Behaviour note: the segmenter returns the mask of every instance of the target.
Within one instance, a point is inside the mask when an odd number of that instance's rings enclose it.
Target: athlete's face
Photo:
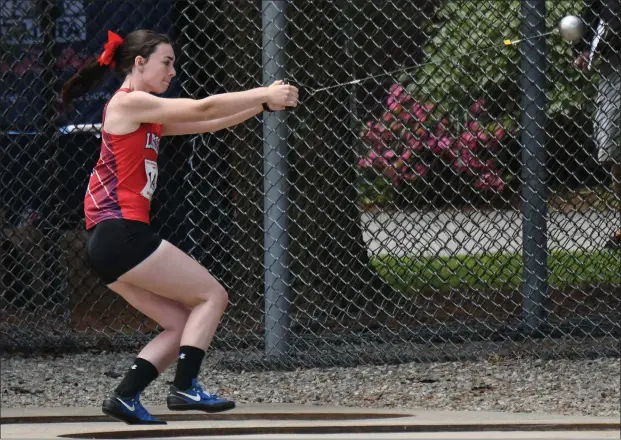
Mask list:
[[[142,75],[142,80],[150,92],[157,94],[163,94],[168,88],[172,79],[176,74],[174,66],[175,57],[173,49],[169,44],[162,43],[158,45],[154,53],[146,61],[140,57],[137,61],[137,66]]]

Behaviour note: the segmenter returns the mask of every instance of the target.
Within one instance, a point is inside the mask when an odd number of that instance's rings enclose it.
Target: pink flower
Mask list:
[[[368,131],[364,137],[365,140],[372,144],[374,144],[380,141],[381,140],[378,132],[374,131]]]
[[[462,141],[463,145],[468,146],[474,141],[476,141],[476,137],[471,133],[467,131],[463,132],[462,132],[459,139]]]
[[[383,117],[382,119],[384,123],[388,124],[392,123],[395,119],[395,115],[393,113],[389,112],[387,112]]]
[[[496,175],[491,172],[484,172],[479,178],[475,184],[475,188],[485,191],[488,190],[493,190],[498,192],[502,192],[504,190],[505,184],[501,177]]]
[[[453,140],[450,136],[446,135],[445,135],[441,137],[437,140],[437,141],[432,149],[432,151],[436,154],[443,154],[448,151],[449,151],[454,141]]]
[[[427,112],[425,107],[421,106],[421,104],[415,102],[411,108],[411,112],[416,120],[421,122],[422,123],[426,122],[428,118],[428,112]]]
[[[429,132],[423,127],[418,127],[420,128],[416,129],[415,134],[416,136],[419,140],[424,141],[429,137]]]
[[[402,182],[401,176],[397,175],[396,175],[391,178],[391,182],[393,186],[398,187]]]
[[[467,165],[461,157],[462,156],[458,156],[451,162],[450,166],[457,174],[461,173],[467,169]]]
[[[413,182],[417,180],[421,177],[426,176],[429,172],[429,167],[421,162],[417,162],[414,166],[410,166],[402,170],[403,174],[403,179],[408,182]]]
[[[419,151],[423,149],[423,143],[419,140],[415,138],[412,138],[408,140],[407,144],[412,150],[413,151]]]
[[[389,106],[395,103],[403,104],[407,104],[413,100],[412,96],[406,91],[404,87],[396,83],[391,86],[389,90],[390,94],[385,103]]]
[[[467,127],[470,132],[475,134],[479,132],[481,130],[481,126],[478,121],[470,121],[467,123]]]
[[[459,141],[463,147],[471,150],[474,151],[477,149],[478,145],[478,140],[476,136],[471,133],[467,131],[465,131],[460,135],[459,140]]]
[[[448,150],[446,150],[445,154],[447,158],[455,160],[460,156],[461,147],[460,147],[458,142],[453,142],[451,146]]]
[[[397,164],[392,164],[394,165],[388,165],[384,168],[383,173],[386,177],[394,181],[394,179],[399,177],[400,171],[399,173],[399,168]]]
[[[422,117],[418,118],[421,123],[425,123],[429,118],[431,114],[434,110],[436,106],[435,104],[431,103],[427,103],[421,108],[422,112]]]
[[[388,143],[394,140],[395,138],[395,134],[391,131],[384,131],[382,134],[381,138],[384,142]]]
[[[481,114],[484,109],[484,104],[485,106],[486,101],[484,98],[476,100],[471,106],[470,105],[469,111],[472,115],[477,116]]]
[[[415,163],[414,169],[415,173],[422,177],[425,177],[429,172],[429,166],[421,162],[420,162],[416,164]]]
[[[384,143],[382,140],[378,140],[372,144],[372,148],[374,152],[380,153],[383,151],[384,147]]]
[[[450,148],[451,142],[449,136],[444,136],[439,139],[434,137],[428,138],[425,143],[431,152],[439,156],[443,154]]]
[[[477,171],[484,169],[486,169],[486,164],[482,162],[479,158],[472,156],[467,160],[467,165],[469,169],[470,172]]]
[[[473,163],[474,156],[470,150],[465,148],[461,148],[458,152],[458,154],[451,164],[451,168],[452,168],[459,173],[466,172],[472,174],[471,164]]]
[[[377,157],[373,162],[373,165],[375,168],[382,169],[386,168],[388,166],[388,162],[385,158],[381,157]]]
[[[384,151],[384,153],[382,155],[383,158],[388,159],[392,159],[396,157],[396,153],[392,150],[391,149]]]
[[[466,171],[465,172],[470,175],[473,175],[479,172],[488,170],[488,165],[471,152],[473,151],[466,149],[462,149],[459,156],[457,169],[462,172]]]
[[[399,84],[397,83],[393,83],[389,89],[390,94],[393,96],[398,96],[403,92],[405,91],[403,87]]]
[[[401,122],[394,122],[391,126],[390,128],[393,133],[398,133],[404,128],[404,124]]]
[[[402,112],[403,110],[403,106],[398,102],[392,102],[389,106],[389,110],[395,114],[398,114]]]
[[[373,161],[368,158],[360,158],[358,162],[358,168],[363,169],[371,168],[373,165]]]
[[[485,144],[490,140],[490,136],[486,133],[484,131],[480,131],[477,133],[477,137],[479,141]]]
[[[399,115],[400,118],[403,123],[407,124],[413,121],[414,117],[410,112],[406,111],[405,112],[401,112]]]
[[[447,131],[449,123],[448,119],[444,118],[443,118],[441,122],[438,122],[434,128],[434,133],[437,137],[441,137],[447,133]]]

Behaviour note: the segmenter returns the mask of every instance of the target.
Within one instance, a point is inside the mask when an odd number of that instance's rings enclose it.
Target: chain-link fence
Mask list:
[[[88,176],[100,152],[99,126],[103,104],[120,83],[113,78],[68,109],[58,105],[61,84],[87,61],[100,54],[109,28],[123,35],[141,27],[168,33],[176,43],[178,75],[166,96],[198,97],[261,86],[283,77],[300,87],[301,104],[291,111],[260,115],[232,129],[203,135],[173,137],[161,141],[159,191],[153,201],[153,224],[160,234],[205,265],[228,290],[231,302],[212,347],[226,366],[245,369],[298,365],[331,365],[517,355],[554,356],[619,355],[621,283],[621,239],[614,232],[621,230],[618,124],[620,120],[621,85],[618,2],[605,1],[611,9],[586,10],[581,0],[540,1],[354,0],[327,1],[173,0],[8,0],[0,4],[0,243],[0,303],[2,346],[6,349],[130,348],[146,342],[159,328],[98,282],[85,263],[84,195]],[[584,16],[590,27],[579,48],[553,34],[538,38],[568,14]],[[607,22],[606,34],[589,69],[576,66],[576,55],[589,50],[601,15]],[[522,36],[528,40],[506,45]]]

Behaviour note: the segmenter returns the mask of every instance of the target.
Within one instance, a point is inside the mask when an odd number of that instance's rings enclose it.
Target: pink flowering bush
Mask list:
[[[438,185],[451,187],[454,192],[464,194],[463,188],[479,194],[501,194],[506,186],[499,154],[510,136],[516,133],[510,129],[511,121],[508,117],[502,122],[494,121],[485,111],[486,99],[478,99],[471,104],[462,119],[439,112],[437,104],[417,101],[399,84],[392,84],[385,104],[385,111],[379,120],[369,120],[360,135],[364,145],[364,151],[359,158],[357,164],[367,181],[389,190],[391,195],[407,192],[407,188],[416,187],[419,194],[434,181],[431,191],[444,192]],[[363,187],[368,203],[382,203],[369,195],[369,185]]]

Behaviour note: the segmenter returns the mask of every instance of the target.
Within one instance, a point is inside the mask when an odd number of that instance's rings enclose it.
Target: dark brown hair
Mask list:
[[[136,30],[125,37],[122,45],[117,48],[114,54],[115,71],[119,76],[123,78],[131,73],[137,55],[147,59],[153,54],[159,44],[164,43],[172,45],[170,38],[166,35],[157,33],[149,30]],[[85,65],[64,84],[61,95],[63,104],[70,104],[73,100],[86,94],[96,86],[102,83],[106,73],[110,69],[109,65],[101,65],[95,60],[90,63]]]

